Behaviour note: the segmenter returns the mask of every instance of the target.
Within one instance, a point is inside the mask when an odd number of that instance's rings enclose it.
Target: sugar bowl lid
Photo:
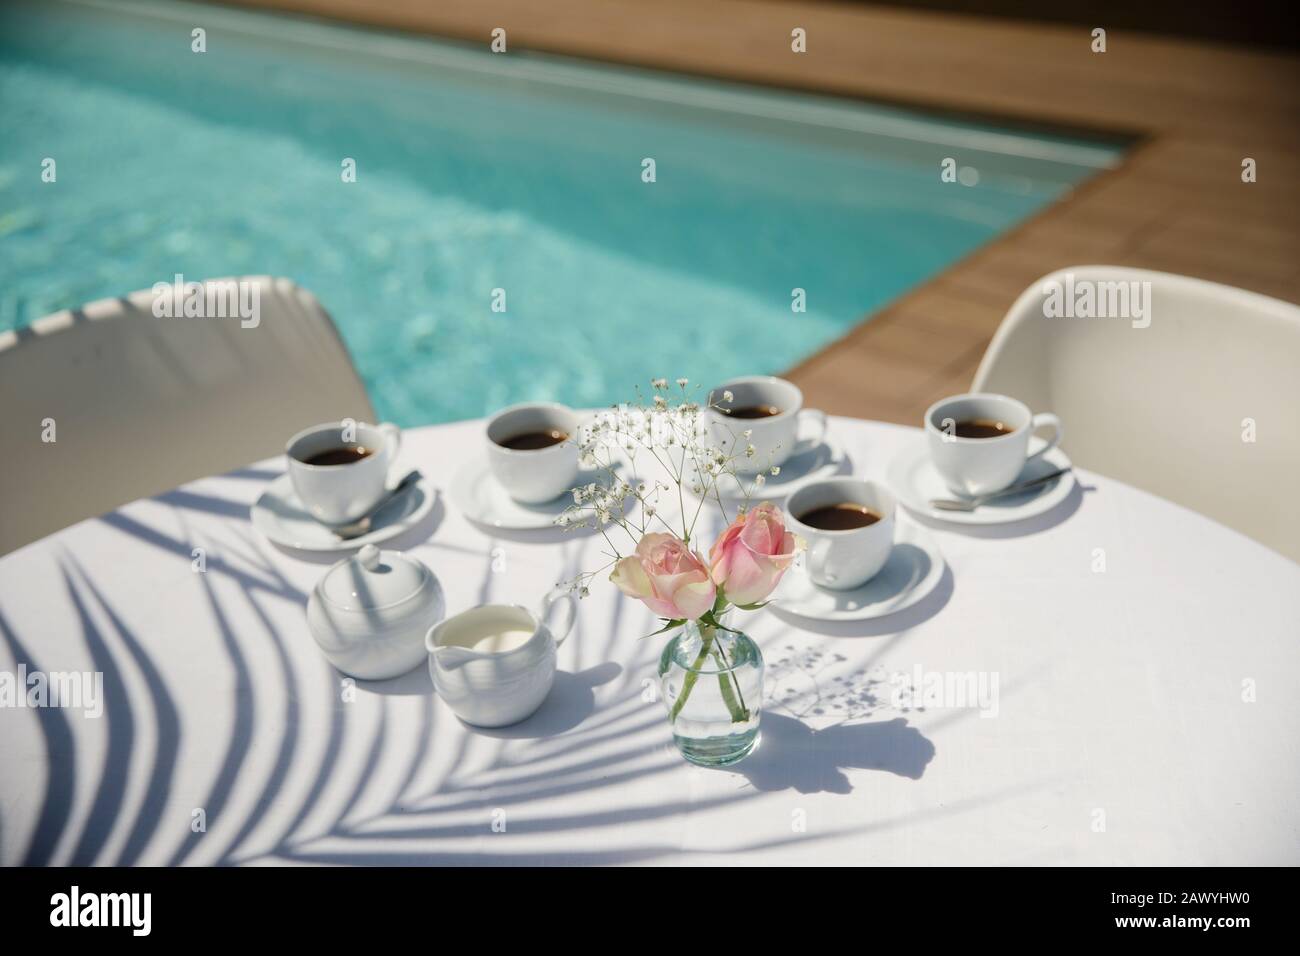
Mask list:
[[[382,550],[368,543],[354,555],[334,565],[321,579],[317,589],[324,600],[338,609],[349,611],[370,611],[391,607],[422,593],[433,581],[433,574],[422,562],[409,558],[397,551]]]

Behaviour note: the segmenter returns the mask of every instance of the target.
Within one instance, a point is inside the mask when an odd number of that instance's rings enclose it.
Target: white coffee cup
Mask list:
[[[710,394],[708,414],[711,434],[715,444],[726,453],[735,456],[735,471],[744,474],[754,474],[782,464],[791,457],[814,449],[824,440],[827,424],[826,414],[819,410],[803,408],[802,391],[791,382],[772,376],[748,376],[733,379],[716,387]],[[727,415],[725,410],[751,408],[757,406],[768,406],[778,410],[777,414],[758,418],[740,418]],[[799,434],[802,423],[812,423],[813,435],[801,438]],[[748,446],[754,447],[754,455],[747,455]],[[724,398],[729,392],[731,400]]]
[[[933,466],[951,490],[960,495],[972,496],[1003,490],[1014,482],[1028,461],[1039,457],[1058,445],[1063,436],[1063,426],[1058,417],[1049,413],[1033,414],[1023,402],[1007,396],[989,393],[968,393],[950,397],[935,403],[926,412],[924,424]],[[1004,434],[989,438],[960,437],[956,433],[956,425],[975,419],[999,422],[1011,430]],[[1032,454],[1027,453],[1031,433],[1047,425],[1053,429],[1053,435],[1043,446]]]
[[[817,481],[797,490],[786,502],[787,528],[805,541],[804,566],[814,584],[830,589],[849,590],[861,586],[877,574],[887,562],[893,547],[896,503],[893,494],[877,483],[849,477],[839,477]],[[843,530],[829,530],[810,526],[801,520],[817,510],[839,504],[852,504],[868,508],[880,516],[880,520],[862,527]]]
[[[346,420],[309,427],[293,436],[285,447],[291,481],[298,498],[315,519],[327,525],[347,524],[365,516],[377,505],[386,492],[389,473],[400,447],[400,429],[391,423],[373,425]],[[346,447],[367,449],[371,454],[344,464],[310,465],[306,460],[325,451]]]
[[[486,431],[489,464],[494,477],[513,499],[526,504],[538,504],[552,501],[572,488],[579,472],[578,417],[571,409],[557,403],[525,403],[504,408],[489,420]],[[527,434],[555,430],[567,436],[564,441],[538,449],[519,449],[506,447],[503,443]]]

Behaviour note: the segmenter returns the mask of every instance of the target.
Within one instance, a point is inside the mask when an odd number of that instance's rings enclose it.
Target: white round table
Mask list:
[[[769,664],[760,748],[731,770],[699,770],[677,756],[652,678],[665,637],[638,640],[658,625],[650,612],[603,583],[583,602],[550,699],[530,721],[494,732],[466,728],[434,696],[424,667],[394,681],[348,687],[320,655],[305,627],[304,600],[330,559],[303,560],[263,540],[249,524],[248,507],[284,465],[278,460],[194,483],[65,530],[0,559],[0,673],[102,671],[103,716],[68,708],[0,708],[0,863],[448,863],[1245,864],[1298,862],[1295,794],[1300,791],[1300,566],[1212,521],[1112,480],[1080,472],[1081,488],[1052,513],[1018,527],[933,529],[950,571],[928,600],[894,618],[805,630],[764,609],[743,618]],[[458,515],[444,497],[424,525],[400,542],[440,575],[452,614],[485,600],[536,604],[555,581],[596,564],[597,540],[561,532],[489,533]],[[408,431],[402,457],[444,490],[467,455],[480,453],[482,423],[468,422]],[[857,474],[882,480],[891,457],[922,436],[914,429],[833,418]],[[938,681],[950,691],[910,707],[897,688]],[[983,707],[955,692],[963,680],[983,681]],[[204,548],[207,571],[195,571],[194,548]]]

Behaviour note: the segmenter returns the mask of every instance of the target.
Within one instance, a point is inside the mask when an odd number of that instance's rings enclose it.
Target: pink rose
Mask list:
[[[641,600],[656,614],[669,619],[697,619],[713,607],[716,589],[704,561],[676,536],[663,533],[646,533],[639,542],[635,554],[619,560],[609,578],[625,594]]]
[[[798,539],[785,529],[781,509],[765,502],[747,513],[738,515],[714,545],[710,552],[712,580],[725,589],[726,598],[734,605],[748,605],[761,602],[770,595],[793,560],[799,545]]]

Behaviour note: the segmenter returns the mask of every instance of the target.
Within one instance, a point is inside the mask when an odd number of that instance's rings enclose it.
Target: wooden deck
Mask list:
[[[661,0],[649,5],[636,0],[443,0],[228,0],[488,43],[492,28],[505,27],[512,49],[533,49],[857,97],[1033,125],[1136,135],[1140,140],[1119,168],[1085,184],[1064,199],[896,301],[789,372],[812,404],[836,413],[916,424],[931,401],[967,387],[987,343],[1012,300],[1037,277],[1064,266],[1101,263],[1142,267],[1197,276],[1300,302],[1300,57],[1107,29],[1106,53],[1092,53],[1090,28],[838,4],[737,0]],[[791,53],[790,31],[806,29],[808,53]],[[1248,156],[1257,162],[1257,182],[1242,183],[1241,162]]]

